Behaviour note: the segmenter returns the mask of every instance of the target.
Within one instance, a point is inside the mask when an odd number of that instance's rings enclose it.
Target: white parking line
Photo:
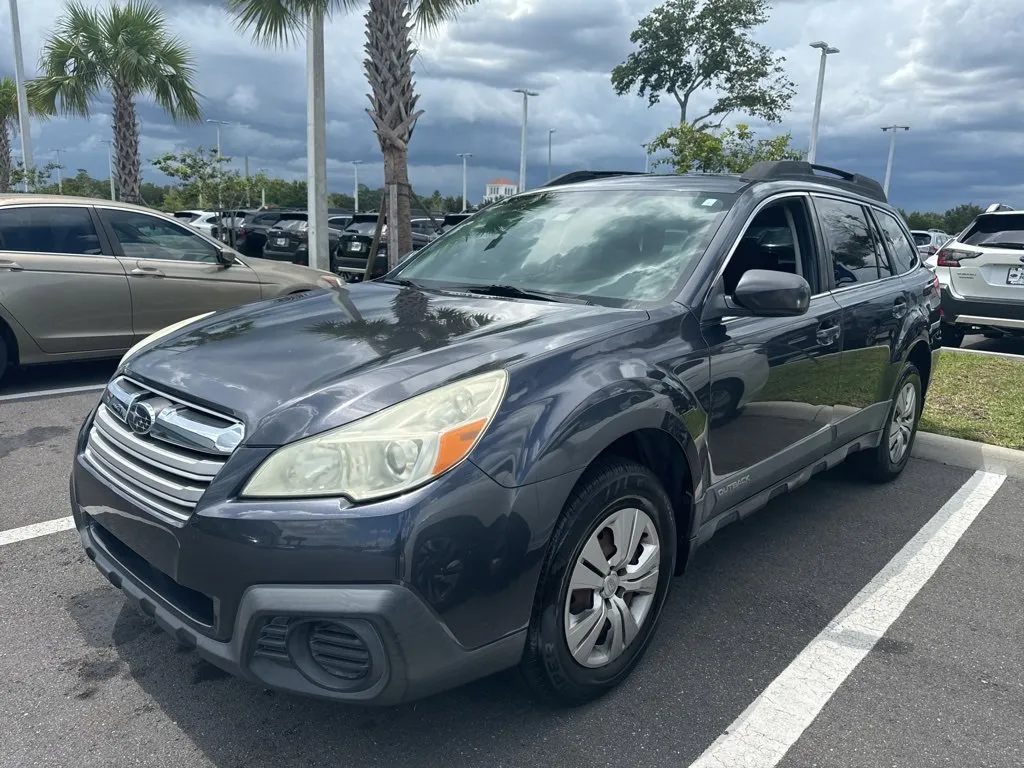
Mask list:
[[[105,384],[96,384],[94,385],[86,385],[45,390],[38,390],[26,392],[4,395],[0,395],[0,401],[9,401],[58,395],[77,393],[104,389]]]
[[[0,531],[0,546],[6,545],[75,528],[72,516],[62,518],[51,520],[8,530]]]
[[[930,578],[1003,483],[1006,476],[979,471],[972,476],[936,514],[838,615],[690,767],[695,768],[770,768],[777,765],[838,689]]]

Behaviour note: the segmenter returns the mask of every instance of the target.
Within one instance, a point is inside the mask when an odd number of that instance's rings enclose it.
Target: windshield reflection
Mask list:
[[[605,190],[550,190],[512,198],[477,214],[424,249],[396,273],[423,285],[511,285],[521,289],[563,293],[617,306],[661,302],[671,295],[678,281],[703,253],[735,199],[735,194],[682,190],[655,191]]]

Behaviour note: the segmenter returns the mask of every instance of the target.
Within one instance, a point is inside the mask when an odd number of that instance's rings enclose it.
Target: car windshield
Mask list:
[[[428,245],[399,270],[401,277],[429,287],[510,286],[523,290],[565,294],[615,306],[658,304],[671,296],[678,281],[699,259],[734,201],[736,194],[695,191],[581,190],[562,189],[519,196],[494,205]]]
[[[965,233],[962,242],[973,246],[1008,247],[1019,248],[1024,247],[1024,214],[995,214],[979,216],[972,224]]]
[[[376,222],[372,221],[365,222],[356,222],[349,225],[345,231],[363,234],[372,234],[375,230],[376,226]]]

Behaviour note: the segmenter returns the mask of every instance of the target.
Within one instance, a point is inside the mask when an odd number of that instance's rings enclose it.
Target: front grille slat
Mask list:
[[[181,521],[187,520],[207,489],[244,435],[244,426],[234,419],[214,413],[152,389],[125,377],[118,377],[109,384],[95,418],[83,456],[95,470],[119,491],[153,511]],[[150,417],[132,421],[140,404]]]

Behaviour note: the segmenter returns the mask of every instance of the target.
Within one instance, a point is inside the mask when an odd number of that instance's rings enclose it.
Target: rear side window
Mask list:
[[[99,238],[93,225],[89,210],[81,207],[34,207],[11,207],[0,209],[0,251],[7,251],[83,255],[97,255],[102,252]]]
[[[837,288],[875,281],[889,274],[889,268],[878,252],[875,238],[862,206],[856,203],[827,198],[815,197],[815,205],[831,259]]]
[[[881,229],[881,235],[898,274],[906,273],[919,262],[916,247],[911,242],[896,217],[885,211],[875,209],[874,213]],[[918,243],[927,245],[929,243]]]
[[[992,214],[979,216],[965,231],[961,239],[966,244],[978,246],[1024,248],[1024,214]]]
[[[915,244],[918,246],[928,246],[931,242],[931,234],[926,232],[916,232],[913,233]]]

